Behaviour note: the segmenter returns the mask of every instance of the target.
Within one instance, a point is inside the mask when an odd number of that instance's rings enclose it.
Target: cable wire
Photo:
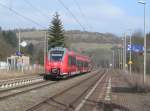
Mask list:
[[[47,28],[46,27],[42,25],[28,17],[21,14],[15,10],[1,3],[0,2],[0,6],[1,6],[9,10],[19,16],[25,19],[26,20],[27,20],[43,28]]]
[[[47,18],[49,17],[38,8],[31,3],[31,2],[27,0],[22,0],[25,2],[29,5],[36,10],[37,10],[37,12],[41,14],[43,16]]]
[[[73,0],[77,6],[78,9],[82,17],[86,23],[86,24],[90,30],[91,29],[92,29],[91,23],[90,25],[88,21],[86,18],[87,18],[83,12],[78,2],[76,1],[78,0]]]
[[[72,17],[80,26],[83,30],[84,31],[86,31],[85,28],[76,17],[70,10],[62,1],[63,0],[57,0],[69,13]]]

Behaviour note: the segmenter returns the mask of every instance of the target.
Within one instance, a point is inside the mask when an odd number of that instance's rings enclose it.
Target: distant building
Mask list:
[[[3,61],[0,61],[0,69],[7,69],[8,67],[8,66],[7,62]]]
[[[30,64],[30,60],[29,56],[15,56],[11,55],[13,56],[7,57],[7,63],[9,67],[10,71],[12,69],[20,69],[25,66],[29,66]]]

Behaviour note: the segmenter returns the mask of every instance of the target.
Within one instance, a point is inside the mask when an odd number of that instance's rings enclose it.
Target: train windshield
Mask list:
[[[61,61],[63,59],[64,51],[51,51],[50,56],[50,60],[53,61]]]

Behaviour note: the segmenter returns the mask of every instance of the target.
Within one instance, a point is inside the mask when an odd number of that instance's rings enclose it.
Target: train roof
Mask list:
[[[77,59],[79,60],[83,60],[90,61],[90,58],[89,57],[76,52],[67,48],[59,47],[54,47],[56,48],[51,48],[50,51],[57,51],[55,50],[62,51],[67,51],[69,55],[76,56]]]

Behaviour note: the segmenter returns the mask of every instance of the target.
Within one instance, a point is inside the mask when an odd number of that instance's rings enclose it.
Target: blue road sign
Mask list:
[[[139,44],[130,44],[132,45],[128,45],[127,50],[127,51],[138,52],[136,53],[144,52],[144,48],[143,45]]]
[[[23,55],[20,53],[22,52],[17,51],[16,50],[16,55],[19,56]]]

